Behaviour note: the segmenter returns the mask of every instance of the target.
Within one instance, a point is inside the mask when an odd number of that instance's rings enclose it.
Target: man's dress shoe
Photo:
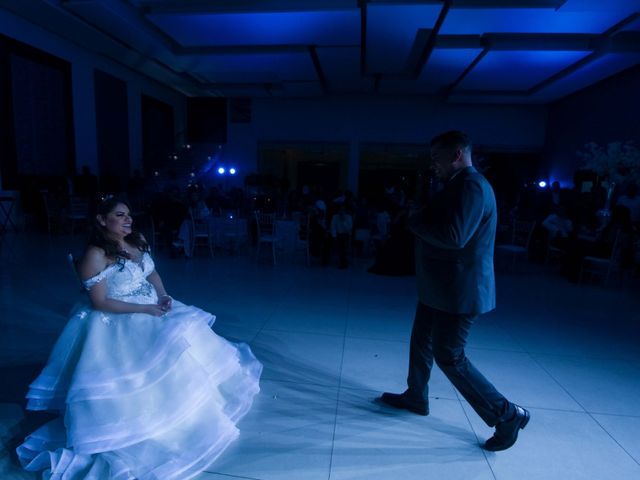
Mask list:
[[[494,435],[486,441],[483,447],[485,450],[492,451],[500,451],[508,449],[515,444],[520,429],[524,429],[530,419],[530,413],[525,409],[515,404],[516,414],[509,420],[499,423],[496,427]]]
[[[425,416],[429,414],[429,409],[427,403],[414,400],[407,396],[406,393],[398,394],[384,392],[380,398],[380,401],[390,406],[400,409],[405,409],[419,415]]]

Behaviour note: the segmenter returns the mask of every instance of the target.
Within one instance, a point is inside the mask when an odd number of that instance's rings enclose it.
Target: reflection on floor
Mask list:
[[[624,289],[568,283],[551,269],[528,268],[517,273],[498,275],[498,309],[476,321],[467,354],[507,397],[531,410],[532,419],[513,449],[492,455],[478,447],[491,433],[436,368],[431,383],[431,416],[423,417],[390,409],[373,402],[382,390],[402,391],[406,373],[409,335],[415,300],[414,278],[377,277],[366,273],[367,261],[357,262],[347,270],[304,265],[304,258],[285,259],[275,267],[266,262],[256,263],[249,252],[233,256],[201,256],[187,261],[160,255],[155,260],[172,296],[218,314],[215,330],[228,338],[248,342],[265,366],[262,388],[252,411],[241,423],[241,437],[199,480],[239,478],[267,480],[284,479],[449,479],[640,479],[640,297],[637,283]],[[25,389],[42,365],[80,290],[66,260],[66,253],[80,249],[81,238],[9,235],[2,244],[0,278],[0,383],[0,435],[4,446],[0,462],[1,479],[36,479],[19,468],[11,451],[23,435],[47,417],[23,412]]]

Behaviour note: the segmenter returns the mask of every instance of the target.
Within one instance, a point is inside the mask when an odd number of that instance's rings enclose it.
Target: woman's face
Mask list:
[[[98,221],[107,231],[110,235],[116,238],[124,238],[132,232],[132,220],[129,209],[125,204],[119,203],[108,214],[104,215],[98,215]]]

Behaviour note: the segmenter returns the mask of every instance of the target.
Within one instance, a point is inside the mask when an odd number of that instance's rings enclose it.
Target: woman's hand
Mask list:
[[[172,298],[168,295],[164,294],[166,295],[161,295],[159,298],[158,305],[162,308],[163,312],[167,312],[171,309],[172,305]]]
[[[167,312],[158,304],[146,304],[148,305],[143,305],[142,312],[153,316],[161,316],[165,314]]]

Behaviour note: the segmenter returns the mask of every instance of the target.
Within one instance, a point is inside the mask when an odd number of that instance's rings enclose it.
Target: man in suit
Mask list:
[[[434,360],[457,389],[488,426],[495,427],[495,434],[482,445],[486,450],[495,451],[507,449],[515,443],[519,430],[525,427],[529,419],[529,411],[508,401],[467,359],[464,349],[470,329],[476,317],[495,308],[495,286],[493,264],[493,255],[497,218],[495,197],[490,184],[471,164],[471,139],[463,132],[453,131],[436,136],[431,142],[432,166],[436,174],[444,183],[444,188],[436,194],[425,209],[411,216],[409,225],[416,238],[416,271],[419,297],[411,337],[407,390],[400,394],[385,392],[380,399],[384,403],[422,415],[429,415],[428,383]]]

